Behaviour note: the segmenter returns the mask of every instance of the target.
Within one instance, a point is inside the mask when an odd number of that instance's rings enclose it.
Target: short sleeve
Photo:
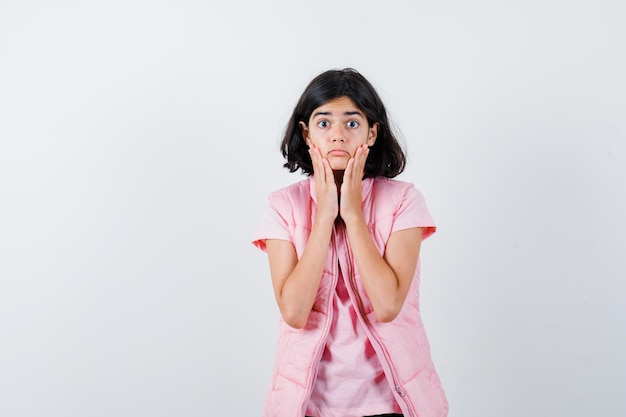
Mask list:
[[[394,217],[392,228],[392,233],[396,231],[417,227],[423,228],[422,240],[426,239],[436,231],[436,226],[432,217],[428,209],[424,198],[421,192],[412,185],[407,188],[400,205]]]
[[[269,202],[264,212],[261,217],[258,227],[253,238],[252,244],[261,250],[266,252],[266,239],[273,239],[286,240],[292,242],[293,240],[286,221],[274,208]]]

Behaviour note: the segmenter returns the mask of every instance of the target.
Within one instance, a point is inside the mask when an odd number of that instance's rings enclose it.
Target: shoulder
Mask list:
[[[310,188],[310,178],[306,178],[293,184],[286,186],[269,194],[268,198],[271,204],[279,207],[287,204],[291,206],[295,202],[310,198],[311,193]]]
[[[421,197],[421,192],[415,187],[413,183],[384,177],[378,177],[373,179],[372,193],[376,199],[383,197],[386,199],[390,199],[394,201],[402,201],[408,198],[414,198],[417,196]]]
[[[434,233],[436,229],[434,221],[429,211],[425,200],[421,192],[415,187],[413,183],[391,179],[382,179],[375,181],[375,188],[372,206],[376,208],[377,216],[379,220],[392,218],[391,232],[417,227],[423,228],[422,236],[422,240]]]

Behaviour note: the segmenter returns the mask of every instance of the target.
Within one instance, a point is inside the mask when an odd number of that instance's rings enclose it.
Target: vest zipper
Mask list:
[[[332,262],[333,266],[333,279],[329,294],[327,308],[327,316],[320,344],[317,346],[313,360],[310,376],[307,385],[307,389],[304,398],[301,411],[301,417],[305,417],[307,404],[312,392],[313,386],[317,376],[322,355],[326,345],[326,341],[329,333],[331,324],[333,317],[333,311],[332,304],[334,299],[333,294],[336,289],[338,278],[338,262],[336,236],[336,231],[334,224],[331,239],[331,244],[334,250]]]
[[[399,383],[399,379],[388,352],[382,343],[379,337],[365,316],[363,304],[356,285],[355,279],[355,275],[353,267],[353,257],[350,245],[349,245],[346,232],[344,228],[342,235],[348,255],[348,266],[349,270],[348,279],[351,289],[359,310],[359,316],[370,339],[373,339],[380,348],[391,374],[393,382],[393,388],[404,401],[410,414],[408,417],[414,417],[418,415],[413,408],[411,401],[407,398],[406,393]]]

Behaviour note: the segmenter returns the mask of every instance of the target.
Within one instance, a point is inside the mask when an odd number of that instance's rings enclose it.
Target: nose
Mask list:
[[[329,136],[332,142],[345,142],[346,139],[345,128],[342,124],[337,124],[330,129]]]

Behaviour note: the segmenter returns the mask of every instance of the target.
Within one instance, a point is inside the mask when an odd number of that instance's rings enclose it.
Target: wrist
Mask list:
[[[315,217],[313,224],[313,226],[327,227],[332,228],[332,224],[333,225],[336,218],[336,215],[327,214],[318,212]]]
[[[343,216],[342,215],[342,219],[345,224],[347,229],[351,229],[356,228],[362,226],[366,226],[365,220],[362,214],[363,213],[357,213],[349,215]]]

